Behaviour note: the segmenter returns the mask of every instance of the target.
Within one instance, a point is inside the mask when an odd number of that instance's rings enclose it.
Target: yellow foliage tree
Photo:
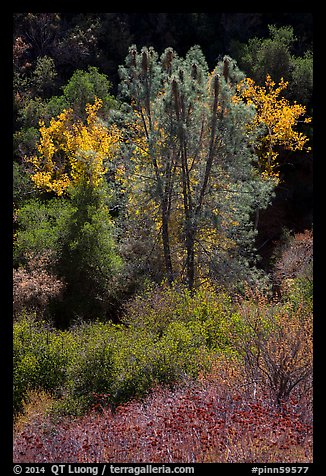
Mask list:
[[[37,154],[26,159],[32,164],[33,168],[31,179],[38,188],[54,192],[59,196],[63,195],[69,186],[83,181],[94,187],[99,186],[107,169],[105,163],[112,160],[120,138],[120,132],[116,126],[109,127],[98,120],[97,113],[102,106],[102,101],[96,98],[93,104],[87,104],[85,109],[87,114],[85,123],[80,120],[74,121],[72,108],[65,110],[55,118],[51,119],[49,126],[45,125],[43,121],[40,122],[40,138],[37,148]]]
[[[266,127],[266,132],[262,138],[259,153],[259,163],[263,175],[271,177],[278,178],[277,163],[277,159],[279,155],[276,149],[279,145],[291,151],[302,150],[309,139],[301,132],[296,131],[294,127],[298,124],[299,120],[306,112],[306,107],[295,102],[292,104],[285,98],[279,95],[287,88],[288,83],[281,79],[280,83],[276,86],[270,75],[266,76],[265,86],[256,85],[252,79],[246,78],[237,85],[237,93],[233,99],[236,102],[240,100],[245,100],[248,104],[253,104],[256,110],[256,115],[251,125],[252,128],[256,128],[262,125]],[[311,118],[305,118],[303,122],[307,123],[311,121]]]

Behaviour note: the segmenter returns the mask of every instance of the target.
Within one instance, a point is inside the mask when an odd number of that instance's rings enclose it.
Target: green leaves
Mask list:
[[[113,96],[108,93],[111,89],[111,84],[106,75],[99,72],[97,67],[89,66],[87,71],[77,69],[74,73],[69,81],[63,89],[63,95],[69,106],[73,108],[76,115],[81,118],[85,118],[85,108],[88,103],[93,103],[96,97],[103,101],[103,107],[102,114],[105,118],[110,108],[116,106],[116,101]]]
[[[55,331],[43,322],[37,322],[34,315],[23,315],[19,320],[14,323],[13,334],[13,377],[14,381],[13,398],[14,412],[21,411],[23,402],[27,400],[29,390],[40,388],[51,392],[55,392],[59,391],[65,379],[65,373],[68,361],[75,348],[75,344],[71,334],[60,331]]]
[[[38,199],[33,199],[25,202],[23,206],[17,211],[17,222],[18,230],[15,238],[14,247],[14,264],[24,262],[33,256],[40,256],[45,253],[49,253],[58,257],[60,250],[64,234],[65,234],[66,224],[72,214],[73,208],[69,202],[63,199],[54,198],[46,201]]]
[[[133,316],[129,326],[116,325],[111,322],[97,322],[90,324],[81,324],[65,331],[55,331],[43,322],[38,322],[32,317],[21,317],[14,325],[14,357],[15,405],[18,410],[30,389],[39,388],[66,394],[61,410],[76,412],[87,409],[94,401],[94,394],[109,393],[112,404],[119,404],[136,397],[141,398],[158,383],[171,384],[186,376],[196,378],[201,371],[210,368],[213,356],[222,349],[227,352],[227,329],[224,323],[223,309],[225,305],[223,299],[214,305],[213,296],[206,303],[202,301],[203,295],[191,298],[187,290],[182,296],[175,290],[169,299],[171,316],[166,315],[165,325],[159,328],[155,325],[155,321],[148,319],[146,307],[139,309],[139,319],[143,317],[144,325]]]
[[[257,171],[257,159],[254,148],[259,131],[249,127],[254,118],[255,112],[253,107],[240,100],[234,100],[237,85],[245,77],[232,58],[225,56],[210,74],[204,55],[199,46],[192,47],[183,59],[171,48],[166,49],[161,58],[150,48],[142,48],[139,53],[136,46],[131,46],[124,65],[120,67],[121,92],[130,98],[134,111],[134,120],[126,124],[126,146],[130,148],[125,167],[128,184],[127,221],[134,217],[136,208],[139,226],[143,223],[145,214],[151,236],[155,236],[159,230],[160,238],[159,247],[155,242],[152,248],[158,248],[164,262],[166,276],[170,283],[181,278],[191,290],[208,278],[235,284],[248,276],[248,268],[242,265],[246,261],[254,265],[255,255],[253,248],[254,240],[253,211],[257,206],[257,196],[261,209],[268,204],[274,184],[270,182],[270,188]],[[237,263],[238,273],[221,276],[219,265],[220,260],[235,261],[237,256],[241,256]],[[133,166],[129,166],[131,153]],[[216,220],[217,212],[220,219]]]
[[[48,266],[65,282],[66,286],[62,299],[52,303],[52,311],[55,319],[59,319],[62,324],[66,325],[77,315],[89,318],[94,317],[103,317],[109,304],[114,299],[117,286],[117,276],[122,271],[123,264],[117,250],[114,225],[109,212],[107,195],[104,191],[81,185],[72,191],[70,199],[54,198],[44,201],[36,199],[27,202],[17,211],[17,230],[14,247],[14,260],[15,266],[27,265],[34,258],[41,258],[46,255],[49,259]]]
[[[114,225],[107,207],[103,199],[102,192],[86,186],[80,186],[75,189],[72,194],[73,211],[65,227],[65,234],[58,262],[58,268],[64,277],[68,287],[67,297],[69,304],[65,303],[68,309],[60,308],[68,320],[77,315],[87,318],[96,317],[103,317],[110,302],[114,298],[116,286],[116,278],[122,267],[122,261],[118,254],[114,236]]]

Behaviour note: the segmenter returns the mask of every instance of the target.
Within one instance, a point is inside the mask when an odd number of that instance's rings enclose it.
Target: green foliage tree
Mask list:
[[[32,87],[34,96],[39,95],[42,97],[49,97],[53,92],[55,84],[57,73],[54,61],[52,57],[46,56],[37,58],[36,66],[34,70],[31,82]]]
[[[97,98],[102,101],[102,109],[101,113],[103,117],[107,116],[109,110],[117,106],[117,102],[110,93],[111,88],[111,84],[106,75],[99,72],[98,68],[89,66],[87,71],[77,69],[73,74],[69,81],[62,88],[63,94],[59,96],[44,97],[38,93],[42,90],[50,85],[52,79],[55,75],[55,71],[52,66],[53,61],[49,58],[45,57],[39,60],[30,81],[31,84],[35,85],[34,93],[30,92],[25,98],[21,98],[18,110],[18,122],[20,126],[20,134],[26,129],[38,126],[40,119],[49,124],[50,119],[60,113],[64,108],[72,108],[76,118],[85,119],[85,110],[86,104],[91,103]],[[48,68],[51,72],[46,72]]]
[[[313,88],[313,55],[312,51],[308,51],[301,57],[292,57],[292,61],[291,80],[290,89],[292,97],[297,98],[301,102],[305,104],[311,99]]]
[[[287,94],[290,99],[295,99],[306,105],[311,99],[313,84],[313,55],[311,50],[307,50],[303,56],[297,56],[294,54],[295,46],[298,41],[294,34],[294,30],[292,26],[283,26],[278,28],[274,25],[268,25],[269,37],[265,38],[260,38],[256,37],[249,39],[248,43],[241,43],[233,42],[232,50],[238,59],[239,65],[249,76],[259,84],[263,84],[267,75],[270,75],[274,81],[279,82],[283,79],[289,82],[289,86]]]
[[[79,69],[76,70],[67,84],[63,89],[63,95],[69,107],[72,107],[77,117],[84,118],[86,104],[94,102],[95,98],[101,99],[103,104],[102,111],[102,115],[105,117],[110,109],[116,106],[117,102],[109,92],[112,86],[106,75],[99,72],[97,67],[89,66],[87,72]]]
[[[73,210],[65,226],[65,236],[61,244],[61,248],[57,266],[59,276],[63,278],[66,284],[66,291],[62,301],[58,306],[56,313],[65,324],[77,318],[104,318],[111,304],[115,304],[115,294],[118,287],[118,274],[122,267],[122,262],[119,256],[115,242],[113,221],[110,215],[107,197],[109,193],[103,188],[95,188],[86,184],[80,184],[71,191],[71,203]]]
[[[35,195],[35,191],[28,175],[21,164],[14,162],[13,167],[13,202],[15,210],[22,205],[26,201]]]
[[[129,199],[132,215],[149,215],[153,218],[154,226],[160,233],[166,275],[170,283],[177,277],[185,280],[191,290],[197,281],[212,276],[221,282],[222,270],[224,283],[231,275],[240,277],[240,268],[247,270],[251,258],[254,233],[251,223],[253,209],[258,205],[263,208],[269,201],[274,184],[272,180],[262,178],[255,167],[256,157],[252,147],[259,131],[248,127],[256,112],[250,105],[233,100],[236,85],[244,78],[232,59],[226,56],[210,74],[204,57],[199,47],[192,47],[184,58],[180,58],[173,49],[167,48],[160,59],[153,48],[143,47],[139,53],[133,45],[129,50],[125,65],[120,67],[122,93],[129,95],[134,111],[134,117],[127,129],[126,142],[129,147],[131,158],[126,165],[130,194]]]
[[[15,268],[26,263],[31,259],[40,257],[45,254],[49,254],[56,258],[59,255],[66,224],[72,212],[72,207],[68,200],[55,198],[44,200],[45,199],[35,198],[30,200],[26,200],[18,210],[16,219],[17,229],[14,242],[13,255]]]
[[[16,268],[20,266],[26,267],[31,260],[45,256],[49,258],[48,269],[54,272],[66,285],[63,293],[58,301],[51,303],[53,314],[57,323],[65,326],[78,317],[83,318],[104,317],[107,309],[114,300],[117,287],[117,277],[122,265],[115,243],[114,232],[114,227],[109,211],[107,201],[107,193],[102,189],[94,189],[86,185],[81,184],[71,192],[71,199],[55,198],[45,200],[35,199],[25,203],[17,212],[17,229],[14,246],[14,264]]]

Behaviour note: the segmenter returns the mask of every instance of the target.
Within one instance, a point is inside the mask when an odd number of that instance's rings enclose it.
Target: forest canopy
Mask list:
[[[14,15],[14,94],[15,116],[14,147],[15,267],[23,266],[41,252],[28,243],[28,221],[22,217],[27,209],[59,203],[61,197],[63,207],[70,206],[79,194],[85,194],[76,231],[77,235],[87,226],[96,231],[88,210],[93,202],[107,208],[112,237],[121,265],[114,279],[113,310],[123,295],[132,293],[148,278],[158,282],[164,279],[186,283],[191,289],[208,280],[219,286],[238,287],[243,280],[253,283],[266,282],[275,239],[279,239],[287,227],[299,231],[312,225],[308,202],[299,214],[297,201],[310,191],[305,188],[308,178],[304,173],[310,166],[312,47],[309,27],[302,35],[294,17],[291,25],[285,24],[286,14],[278,21],[279,25],[266,23],[268,17],[261,14],[159,14],[116,14],[20,13]],[[56,239],[57,245],[51,253],[53,279],[67,280],[66,272],[61,269],[63,247],[74,250],[75,236],[64,246],[67,234],[55,227],[51,233],[61,233]],[[155,29],[163,34],[155,45],[137,46],[130,42]],[[298,197],[290,210],[283,192]],[[194,27],[193,44],[187,49],[187,30]],[[214,60],[207,45],[210,35],[215,46]],[[238,25],[241,18],[249,21],[247,30]],[[141,28],[145,21],[156,28],[147,30]],[[170,40],[166,48],[162,48],[164,35]],[[291,183],[292,177],[300,175],[301,182]],[[176,26],[181,19],[185,22],[179,32]],[[95,254],[91,268],[97,269]],[[143,37],[144,44],[154,38]],[[53,222],[49,222],[46,229],[51,230]],[[112,48],[118,34],[119,42]]]
[[[14,13],[13,48],[13,262],[15,459],[21,461],[125,461],[210,462],[295,462],[312,460],[312,369],[313,239],[312,180],[313,129],[313,68],[312,13],[29,13]]]

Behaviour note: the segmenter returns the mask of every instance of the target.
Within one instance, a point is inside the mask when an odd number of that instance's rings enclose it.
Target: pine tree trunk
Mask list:
[[[195,231],[193,227],[189,226],[189,228],[186,233],[186,250],[187,254],[186,259],[187,281],[189,290],[192,291],[194,286],[195,274],[195,248],[194,250],[195,244]]]
[[[165,267],[168,280],[169,284],[172,284],[174,278],[170,246],[169,228],[168,217],[168,213],[164,206],[162,212],[162,234],[163,248]]]

